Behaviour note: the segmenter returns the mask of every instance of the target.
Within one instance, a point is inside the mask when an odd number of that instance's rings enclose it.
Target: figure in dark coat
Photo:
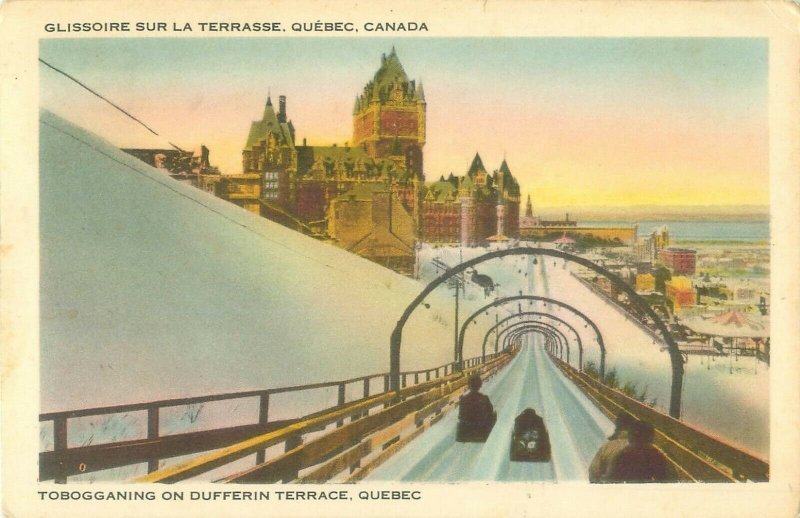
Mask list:
[[[617,458],[623,450],[629,446],[628,433],[630,428],[637,420],[628,413],[624,412],[619,414],[615,420],[615,430],[608,440],[598,451],[592,461],[589,468],[589,479],[591,483],[604,483],[610,481],[610,472]]]
[[[616,458],[611,466],[609,480],[611,482],[631,482],[636,483],[659,482],[670,482],[676,480],[675,473],[665,455],[653,445],[654,431],[652,425],[638,420],[629,429],[629,444]]]
[[[488,397],[479,392],[482,382],[480,376],[476,374],[471,377],[468,382],[470,391],[460,398],[457,436],[456,440],[460,442],[482,442],[486,440],[496,421],[496,414]]]

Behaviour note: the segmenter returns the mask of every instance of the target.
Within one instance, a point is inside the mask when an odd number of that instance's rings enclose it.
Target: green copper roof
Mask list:
[[[373,80],[375,91],[388,90],[392,88],[397,83],[408,83],[409,79],[400,62],[393,47],[389,55],[382,59],[382,65],[376,73]]]
[[[278,137],[278,141],[282,144],[293,146],[293,144],[289,127],[289,123],[280,123],[273,107],[270,96],[268,97],[261,120],[252,122],[245,147],[245,150],[251,150],[262,141],[266,139],[269,133],[275,133]]]
[[[504,159],[499,169],[500,171],[504,173],[504,175],[511,176],[511,173],[509,168],[505,159]]]
[[[381,102],[389,101],[392,97],[392,92],[398,89],[402,92],[402,101],[425,103],[424,92],[421,85],[416,85],[415,81],[410,81],[393,47],[390,53],[382,56],[381,65],[372,79],[365,85],[362,93],[354,105],[354,114],[367,108],[369,104],[376,101]]]
[[[260,136],[262,132],[261,130],[261,126],[259,121],[253,121],[251,124],[250,130],[248,134],[247,141],[245,147],[246,150],[251,150],[253,146],[257,144]]]
[[[315,160],[322,158],[329,158],[333,160],[356,160],[360,159],[367,160],[372,160],[361,147],[339,146],[306,146],[303,151]]]
[[[399,179],[405,172],[393,159],[373,159],[360,147],[336,146],[297,146],[297,170],[300,175],[306,175],[319,159],[324,164],[334,164],[341,161],[347,169],[348,166],[354,167],[360,161],[368,175],[382,176],[392,171]]]
[[[452,202],[457,200],[457,188],[452,183],[445,180],[442,180],[435,182],[428,185],[428,189],[433,195],[436,202],[443,202],[448,201],[448,196]]]
[[[481,172],[487,173],[487,172],[478,153],[477,152],[470,167],[468,170],[467,175],[470,178],[474,177],[474,175],[479,171],[483,171]]]

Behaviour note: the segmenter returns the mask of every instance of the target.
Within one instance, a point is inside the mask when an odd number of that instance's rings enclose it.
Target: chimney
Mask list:
[[[279,98],[279,110],[277,118],[279,123],[286,123],[287,120],[286,115],[286,96],[282,94]]]

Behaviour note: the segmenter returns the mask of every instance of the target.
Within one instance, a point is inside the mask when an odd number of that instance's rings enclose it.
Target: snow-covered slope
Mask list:
[[[42,412],[183,396],[299,384],[387,371],[389,366],[388,337],[397,318],[421,288],[421,284],[334,247],[300,235],[196,189],[177,182],[86,131],[44,110],[40,119],[41,263],[41,408]],[[442,310],[418,311],[404,330],[402,369],[427,367],[452,361],[452,320],[441,316],[452,303],[445,290],[434,304]]]

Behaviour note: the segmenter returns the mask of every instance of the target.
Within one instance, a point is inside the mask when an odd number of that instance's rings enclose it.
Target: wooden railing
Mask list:
[[[206,454],[186,462],[165,468],[136,479],[136,482],[172,483],[192,478],[276,445],[284,444],[284,453],[261,462],[250,468],[219,480],[223,482],[256,482],[265,483],[283,481],[323,482],[349,468],[350,474],[370,469],[385,458],[389,449],[393,451],[404,443],[400,437],[408,427],[413,428],[411,434],[416,435],[440,414],[451,399],[456,397],[471,373],[480,370],[484,376],[489,376],[508,363],[512,355],[501,353],[480,366],[469,368],[395,392],[387,392],[338,407],[319,415],[309,417],[274,431],[266,433]],[[348,423],[305,441],[304,435],[324,429],[347,418]]]
[[[253,437],[285,429],[291,425],[330,413],[331,408],[346,409],[335,424],[342,427],[347,417],[359,417],[366,412],[361,408],[356,408],[357,404],[376,400],[379,396],[371,396],[371,387],[382,382],[382,394],[388,401],[389,373],[380,373],[343,380],[276,388],[146,402],[40,414],[39,422],[53,422],[53,450],[39,453],[39,479],[65,482],[67,477],[116,467],[147,463],[149,473],[158,469],[160,460],[168,458],[213,450]],[[162,435],[160,429],[164,409],[184,406],[246,399],[258,398],[257,423],[200,431]],[[70,447],[68,443],[70,419],[137,413],[146,414],[146,437],[142,438],[84,446]],[[337,387],[337,404],[312,414],[288,419],[270,420],[270,400],[273,395],[332,388]],[[448,363],[434,368],[402,372],[402,387],[414,386],[453,375],[456,363]],[[346,395],[351,386],[360,392],[360,398],[348,403]],[[479,365],[482,359],[478,357],[465,361],[467,369]],[[264,451],[258,451],[256,463],[264,462]],[[487,355],[488,362],[497,355]]]
[[[551,360],[587,395],[605,415],[612,419],[623,411],[651,424],[656,430],[655,445],[661,449],[677,469],[679,475],[683,480],[702,482],[769,481],[769,464],[753,455],[658,411],[616,390],[609,388],[587,374],[579,372],[564,362],[550,355]]]

